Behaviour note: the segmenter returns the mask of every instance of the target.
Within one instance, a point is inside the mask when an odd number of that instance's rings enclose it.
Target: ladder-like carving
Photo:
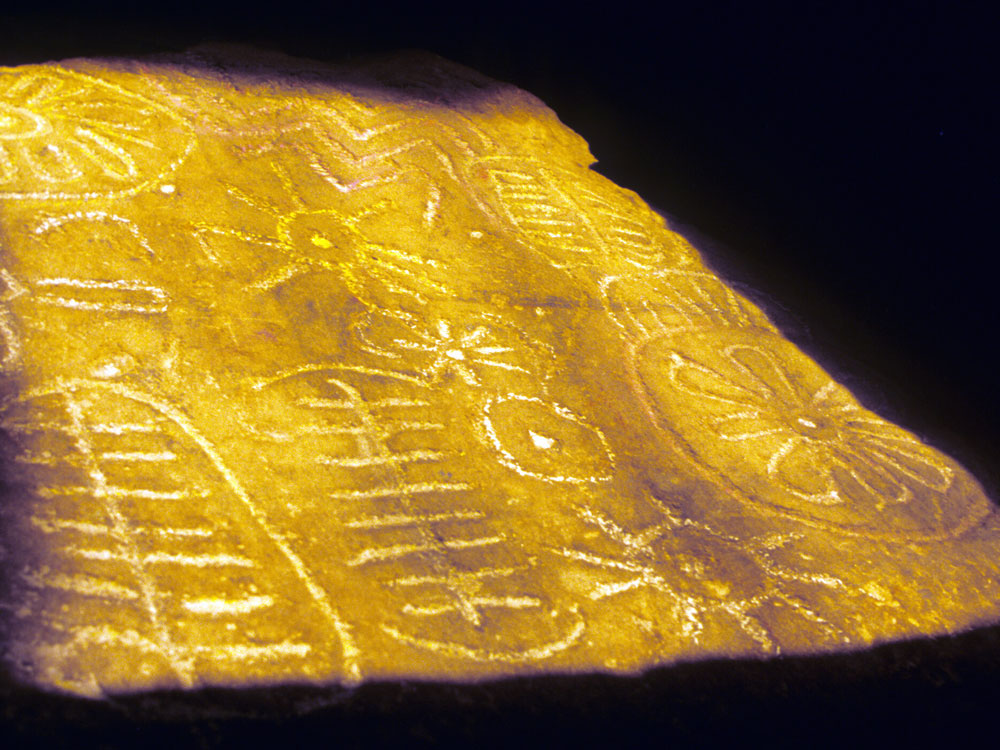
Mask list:
[[[24,570],[17,582],[23,601],[35,602],[44,637],[42,649],[52,660],[44,667],[66,688],[94,693],[110,675],[94,676],[87,671],[87,649],[99,645],[105,659],[126,665],[157,660],[166,663],[180,685],[190,687],[210,675],[237,678],[245,660],[276,676],[306,673],[359,677],[357,657],[348,629],[288,543],[221,460],[214,448],[174,406],[122,385],[88,381],[69,381],[25,393],[3,411],[3,429],[10,437],[14,481],[23,483],[26,493],[17,507],[7,509],[7,526],[44,534],[47,550],[44,559]],[[115,673],[121,684],[107,687],[152,687],[163,682],[162,668],[151,663],[147,673]],[[61,621],[68,605],[76,622],[81,612],[93,609],[98,628],[66,630]],[[97,614],[110,601],[115,605],[108,616]]]
[[[316,501],[341,522],[350,543],[344,567],[380,581],[394,611],[387,607],[380,629],[401,642],[460,658],[493,661],[520,661],[561,650],[582,633],[582,620],[569,613],[552,613],[545,593],[536,589],[525,551],[496,526],[484,508],[497,504],[485,489],[463,478],[462,464],[448,446],[452,427],[442,418],[440,404],[432,408],[433,391],[418,378],[382,370],[331,364],[302,368],[257,382],[252,389],[258,396],[256,423],[247,422],[251,433],[261,442],[260,454],[277,469],[298,467],[308,455],[316,467],[309,480],[323,489]],[[552,641],[538,640],[538,630],[553,633]],[[518,628],[518,621],[530,621],[531,628]],[[268,413],[281,415],[277,421],[266,419]]]

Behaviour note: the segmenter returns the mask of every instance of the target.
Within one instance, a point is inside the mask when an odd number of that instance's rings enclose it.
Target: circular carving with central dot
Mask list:
[[[937,537],[959,532],[983,513],[982,505],[961,468],[911,434],[864,408],[854,397],[789,342],[767,330],[722,328],[669,334],[648,339],[629,354],[635,391],[659,426],[681,438],[696,459],[742,491],[739,497],[799,520],[870,536],[916,538]]]
[[[488,444],[499,454],[499,461],[519,474],[550,482],[583,484],[607,481],[611,478],[614,467],[614,457],[604,436],[598,429],[585,423],[581,418],[562,406],[531,397],[508,395],[491,399],[484,408],[483,425]]]

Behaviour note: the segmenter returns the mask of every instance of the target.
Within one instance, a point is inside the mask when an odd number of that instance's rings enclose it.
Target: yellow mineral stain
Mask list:
[[[871,410],[786,339],[761,310],[706,267],[694,248],[636,195],[595,173],[586,143],[533,96],[432,56],[403,56],[353,69],[315,65],[315,76],[287,76],[287,60],[258,60],[251,73],[229,53],[208,49],[170,61],[131,63],[85,60],[0,70],[0,420],[4,482],[0,523],[3,575],[0,627],[6,669],[26,683],[91,696],[173,687],[315,682],[348,685],[379,678],[467,680],[544,672],[635,671],[686,659],[826,652],[964,629],[1000,619],[1000,525],[993,506],[964,467]]]

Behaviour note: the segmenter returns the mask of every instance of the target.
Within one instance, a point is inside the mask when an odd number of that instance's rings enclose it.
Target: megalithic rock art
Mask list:
[[[393,677],[460,680],[544,672],[635,671],[680,660],[826,652],[973,627],[1000,617],[1000,522],[979,484],[956,462],[868,409],[784,337],[761,310],[708,269],[692,247],[637,197],[592,171],[588,147],[534,97],[428,55],[344,68],[204,50],[153,61],[77,61],[0,70],[0,410],[2,466],[0,626],[4,669],[24,684],[92,696],[153,689],[298,683],[345,684]]]

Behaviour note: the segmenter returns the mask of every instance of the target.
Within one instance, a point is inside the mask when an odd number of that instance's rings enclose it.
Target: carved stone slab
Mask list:
[[[203,51],[153,62],[80,60],[0,70],[0,412],[3,474],[0,620],[5,668],[27,684],[92,696],[158,688],[295,683],[345,684],[390,677],[458,679],[559,671],[634,671],[683,659],[825,652],[971,627],[1000,616],[1000,526],[992,505],[962,466],[871,411],[780,334],[763,312],[708,270],[695,250],[635,195],[591,171],[587,145],[532,96],[431,56],[403,57],[348,69]]]

